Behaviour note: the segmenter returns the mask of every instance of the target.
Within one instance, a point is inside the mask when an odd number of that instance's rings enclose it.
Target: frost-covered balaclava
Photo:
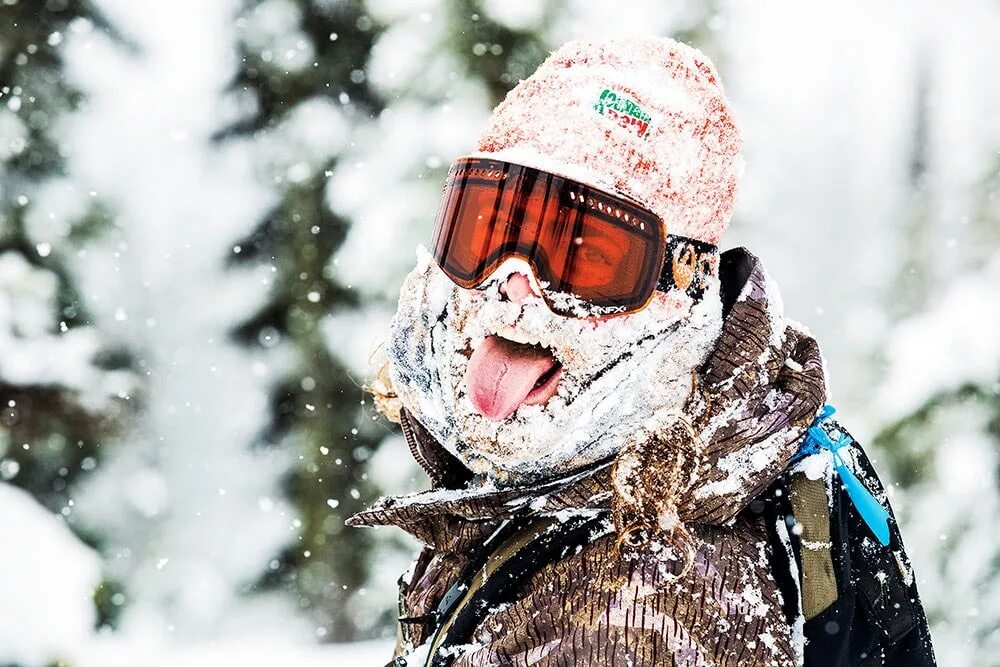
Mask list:
[[[659,293],[639,312],[601,319],[564,317],[551,312],[539,295],[541,285],[526,262],[511,257],[475,289],[464,289],[451,282],[427,251],[420,248],[416,267],[405,280],[388,342],[389,373],[402,405],[433,437],[471,469],[502,485],[528,482],[566,472],[614,454],[641,425],[646,433],[681,410],[691,385],[691,375],[712,348],[722,323],[716,252],[704,258],[712,269],[697,291],[678,288]],[[699,50],[667,38],[649,37],[570,42],[552,54],[531,77],[519,83],[494,111],[474,154],[540,169],[635,200],[662,219],[669,234],[716,245],[730,219],[738,180],[742,170],[741,142],[715,69]],[[689,285],[688,262],[673,256],[675,284]]]

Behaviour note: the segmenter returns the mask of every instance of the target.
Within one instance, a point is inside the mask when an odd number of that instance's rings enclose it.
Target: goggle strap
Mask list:
[[[675,289],[685,292],[695,302],[700,301],[707,287],[709,277],[716,275],[718,260],[718,246],[702,241],[677,235],[668,234],[663,266],[656,289],[665,292]]]

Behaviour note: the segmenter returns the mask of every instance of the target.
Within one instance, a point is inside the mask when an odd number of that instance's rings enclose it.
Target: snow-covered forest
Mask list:
[[[810,4],[795,3],[526,0],[2,0],[0,18],[0,666],[383,664],[391,653],[397,580],[415,545],[398,533],[345,529],[343,520],[385,492],[400,493],[425,485],[396,429],[377,417],[362,388],[418,243],[426,243],[449,161],[469,150],[493,105],[555,47],[574,37],[647,32],[674,36],[702,48],[718,66],[744,135],[747,168],[726,246],[748,245],[781,285],[787,313],[806,324],[824,347],[838,413],[890,483],[942,665],[996,665],[1000,636],[1000,235],[1000,8],[990,0]]]

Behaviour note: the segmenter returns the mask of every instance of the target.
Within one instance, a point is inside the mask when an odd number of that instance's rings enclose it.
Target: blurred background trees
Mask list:
[[[85,529],[77,520],[75,498],[80,481],[91,476],[103,458],[108,440],[127,429],[135,412],[139,385],[129,349],[107,331],[106,322],[92,314],[92,295],[84,295],[74,268],[87,257],[88,249],[107,238],[115,220],[102,200],[66,162],[65,127],[84,99],[68,75],[64,51],[66,40],[97,32],[109,35],[122,44],[100,11],[89,1],[66,0],[43,3],[6,2],[0,5],[0,481],[24,491],[59,520],[49,520],[27,499],[5,489],[2,505],[7,574],[21,583],[4,589],[4,597],[46,596],[55,613],[30,607],[2,610],[8,624],[22,623],[29,630],[12,636],[0,650],[0,662],[18,658],[28,661],[40,651],[30,626],[44,621],[54,625],[42,640],[42,647],[72,641],[114,615],[113,581],[94,588],[102,576],[95,559],[67,533],[67,526],[89,545],[101,545],[105,535]],[[55,551],[71,561],[62,566]]]
[[[1000,231],[997,106],[1000,92],[989,66],[1000,10],[972,0],[944,12],[928,1],[906,12],[856,3],[828,15],[784,1],[758,8],[720,3],[446,0],[183,0],[146,7],[125,0],[8,2],[0,7],[0,485],[21,487],[94,549],[106,584],[95,596],[107,634],[65,642],[44,655],[81,665],[201,663],[238,652],[173,653],[186,646],[249,646],[244,664],[287,658],[289,646],[389,637],[394,620],[395,584],[416,546],[394,531],[347,530],[342,521],[383,493],[403,493],[425,485],[396,431],[376,416],[362,389],[417,243],[427,244],[444,174],[452,158],[470,150],[491,108],[557,46],[574,37],[641,31],[674,36],[703,48],[719,68],[745,136],[747,171],[727,244],[750,246],[781,284],[788,314],[812,327],[828,357],[835,405],[891,483],[944,664],[989,664],[1000,640],[995,519],[999,507],[998,450]],[[43,664],[5,651],[0,631],[0,663]],[[119,27],[137,47],[114,45],[107,25]],[[347,664],[341,653],[314,653]]]
[[[944,245],[954,249],[947,261],[937,261],[942,253],[941,236],[928,229],[923,233],[939,242],[931,247],[931,261],[920,264],[912,270],[930,278],[923,295],[925,303],[896,324],[887,339],[883,355],[884,380],[879,390],[879,427],[873,442],[889,478],[895,481],[901,521],[911,527],[906,542],[928,571],[919,573],[927,613],[946,659],[986,665],[993,661],[1000,641],[1000,548],[994,535],[1000,504],[1000,371],[997,364],[1000,330],[1000,255],[1000,210],[997,206],[997,180],[1000,176],[1000,161],[995,161],[971,191],[971,213]],[[942,264],[956,276],[942,275]]]
[[[376,493],[364,466],[385,433],[365,418],[361,376],[351,376],[323,334],[325,316],[359,309],[359,292],[332,272],[332,262],[347,233],[350,222],[331,208],[325,193],[326,180],[338,164],[350,128],[372,120],[383,110],[383,102],[367,83],[363,69],[380,31],[358,2],[320,3],[304,2],[249,2],[238,19],[240,64],[231,87],[248,111],[217,135],[220,140],[243,138],[258,144],[263,184],[273,188],[276,201],[246,238],[237,239],[230,261],[236,268],[250,264],[268,264],[276,274],[265,303],[234,327],[232,334],[244,345],[281,348],[291,359],[286,374],[277,379],[270,393],[269,421],[254,446],[290,448],[296,460],[285,480],[285,491],[300,513],[301,536],[280,555],[280,564],[266,573],[262,585],[283,585],[299,594],[301,606],[314,618],[320,636],[342,641],[357,638],[359,617],[351,612],[351,601],[367,584],[372,553],[371,534],[344,529],[344,520]],[[385,619],[360,621],[369,628]]]
[[[71,487],[79,477],[94,469],[102,454],[101,443],[124,424],[133,383],[129,355],[100,331],[101,323],[93,319],[71,266],[86,257],[87,246],[113,223],[106,209],[65,164],[60,123],[78,107],[82,96],[65,74],[63,42],[70,35],[109,30],[108,24],[90,2],[65,1],[40,4],[11,2],[0,4],[0,426],[0,479],[24,489],[53,512],[74,523]]]

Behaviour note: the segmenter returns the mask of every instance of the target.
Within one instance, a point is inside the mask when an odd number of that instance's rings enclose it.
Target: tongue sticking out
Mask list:
[[[556,391],[561,370],[559,363],[548,350],[540,346],[517,343],[495,336],[488,336],[476,349],[470,357],[465,376],[465,381],[469,397],[475,410],[492,421],[500,421],[510,416],[523,404],[540,404],[548,400]]]

